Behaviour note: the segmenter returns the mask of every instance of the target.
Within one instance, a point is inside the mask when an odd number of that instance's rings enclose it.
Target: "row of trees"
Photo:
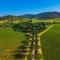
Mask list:
[[[26,52],[31,52],[32,54],[32,50],[33,50],[35,46],[35,55],[37,56],[39,55],[37,53],[39,52],[37,52],[38,46],[37,34],[42,30],[46,28],[46,24],[42,22],[41,23],[37,23],[25,22],[26,23],[22,22],[24,23],[14,24],[12,25],[12,29],[13,27],[14,31],[18,31],[26,33],[31,33],[33,35],[31,36],[28,34],[24,35],[26,36],[26,40],[22,41],[19,47],[18,46],[18,50],[16,50],[14,55],[14,58],[20,59],[24,57],[25,57]],[[32,40],[29,40],[29,38],[32,38]],[[29,48],[29,51],[27,51],[27,48]],[[35,41],[35,45],[33,44]],[[36,39],[34,39],[35,36]],[[31,43],[31,45],[28,44]],[[28,40],[27,41],[27,39],[28,39]],[[16,52],[17,51],[17,54]],[[25,53],[25,54],[24,55],[24,53]],[[36,55],[36,54],[37,54],[37,55]]]
[[[17,49],[17,50],[14,51],[13,56],[15,59],[21,59],[22,60],[22,58],[26,57],[26,53],[31,51],[32,47],[30,44],[31,43],[32,45],[32,40],[30,40],[29,41],[29,37],[31,37],[29,34],[25,34],[25,37],[28,38],[27,40],[26,38],[23,42],[22,40],[20,44]],[[29,56],[29,55],[28,54],[28,56]]]

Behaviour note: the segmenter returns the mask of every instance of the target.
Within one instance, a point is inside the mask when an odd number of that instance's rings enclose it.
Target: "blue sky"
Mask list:
[[[0,0],[0,16],[9,15],[17,15],[30,14],[35,14],[43,12],[54,11],[59,11],[60,13],[60,0]]]

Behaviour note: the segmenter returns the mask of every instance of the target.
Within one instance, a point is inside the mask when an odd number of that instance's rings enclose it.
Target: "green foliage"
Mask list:
[[[43,29],[47,26],[46,25],[44,22],[36,23],[31,23],[31,21],[27,22],[25,22],[17,24],[13,24],[12,27],[14,30],[15,31],[17,31],[26,32],[24,33],[29,32],[33,32],[35,30],[38,32],[36,33],[41,32],[39,31]]]

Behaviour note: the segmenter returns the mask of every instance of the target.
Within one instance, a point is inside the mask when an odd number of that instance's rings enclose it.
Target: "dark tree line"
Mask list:
[[[33,32],[34,28],[36,29],[34,30],[40,31],[42,29],[46,28],[46,24],[42,22],[38,23],[32,23],[26,22],[24,23],[25,22],[17,24],[12,24],[12,29],[13,27],[14,31],[27,32]]]

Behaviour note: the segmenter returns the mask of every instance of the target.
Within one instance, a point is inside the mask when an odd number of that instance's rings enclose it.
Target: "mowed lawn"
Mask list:
[[[41,40],[43,52],[43,56],[44,60],[60,60],[60,24],[55,24],[51,29],[41,36]]]
[[[7,29],[1,28],[0,29],[0,52],[2,52],[6,50],[7,49],[13,49],[17,47],[18,45],[19,47],[20,42],[25,39],[24,34],[25,33],[19,32],[15,32],[10,28],[5,28]]]

